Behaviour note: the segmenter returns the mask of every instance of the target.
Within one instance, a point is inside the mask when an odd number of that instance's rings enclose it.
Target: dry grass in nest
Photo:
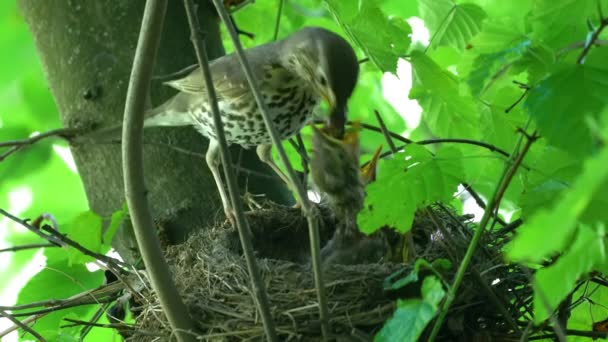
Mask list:
[[[245,340],[260,341],[264,339],[263,325],[255,307],[245,260],[241,255],[237,233],[227,226],[218,226],[193,236],[184,244],[171,247],[166,253],[179,289],[197,326],[198,339],[212,341],[238,341]],[[316,295],[311,267],[306,258],[309,246],[306,222],[298,210],[268,205],[248,215],[259,265],[268,293],[277,330],[281,340],[315,341],[321,339]],[[416,296],[420,289],[414,286],[396,293],[388,293],[382,289],[385,278],[399,270],[409,271],[411,267],[396,263],[377,263],[364,265],[331,265],[324,270],[333,333],[338,341],[368,341],[394,312],[396,297]],[[458,259],[470,236],[470,231],[462,231],[463,220],[435,209],[432,216],[420,214],[416,217],[414,228],[418,256],[431,260],[438,258]],[[477,320],[479,314],[484,315],[486,328],[493,317],[502,322],[500,310],[487,305],[488,299],[480,289],[474,275],[468,275],[465,280],[462,298],[456,300],[451,328],[455,333],[480,328],[458,320],[463,317],[467,320]],[[135,333],[129,340],[170,340],[169,325],[161,311],[157,297],[147,293],[148,304],[142,306],[135,323],[139,331],[153,332],[157,337]],[[321,234],[325,242],[331,235],[332,222],[328,215],[324,215]],[[472,268],[484,267],[494,256],[479,256]],[[396,234],[384,231],[391,243],[400,240]],[[444,275],[445,279],[451,279],[453,272]]]

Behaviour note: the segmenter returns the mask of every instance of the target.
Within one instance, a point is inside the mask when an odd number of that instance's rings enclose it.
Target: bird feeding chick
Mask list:
[[[336,227],[333,237],[322,250],[323,264],[355,264],[378,261],[385,255],[386,247],[383,239],[367,236],[360,232],[357,225],[357,216],[363,208],[365,195],[365,185],[373,181],[380,148],[365,169],[361,170],[359,166],[360,147],[359,142],[359,125],[353,125],[346,131],[341,139],[332,137],[331,128],[318,128],[313,125],[312,152],[310,163],[311,177],[314,184],[323,196],[336,219]]]
[[[310,120],[322,98],[330,107],[329,127],[338,137],[343,134],[346,117],[346,106],[358,80],[359,67],[355,53],[350,44],[338,34],[319,27],[305,27],[282,40],[244,50],[269,111],[268,115],[282,139],[287,139],[300,131]],[[228,144],[236,144],[246,148],[255,147],[259,158],[266,163],[293,189],[290,181],[271,158],[272,142],[264,121],[236,54],[229,54],[212,61],[210,68],[226,139]],[[220,162],[219,148],[212,117],[211,109],[201,69],[197,68],[185,77],[165,83],[178,90],[178,94],[161,105],[146,113],[145,127],[190,125],[210,140],[206,156],[206,161],[212,173],[219,192],[226,215],[230,218],[232,210],[219,170]]]

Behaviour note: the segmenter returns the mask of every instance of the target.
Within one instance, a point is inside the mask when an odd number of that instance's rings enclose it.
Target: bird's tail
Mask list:
[[[164,126],[186,126],[192,124],[192,120],[188,110],[187,102],[189,94],[179,93],[164,103],[157,107],[147,110],[144,116],[144,128]],[[121,141],[122,122],[112,126],[101,128],[74,138],[72,142],[82,143],[88,141],[88,142],[105,143]]]

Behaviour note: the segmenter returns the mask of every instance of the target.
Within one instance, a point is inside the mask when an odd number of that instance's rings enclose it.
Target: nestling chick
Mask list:
[[[326,199],[337,221],[334,236],[322,250],[322,256],[325,264],[353,264],[378,261],[385,253],[384,240],[368,237],[359,231],[357,224],[357,215],[363,208],[365,193],[366,177],[370,177],[375,166],[371,166],[364,174],[359,167],[359,127],[355,125],[345,132],[342,140],[331,137],[326,128],[320,129],[313,126],[313,150],[311,158],[311,173],[313,182]]]

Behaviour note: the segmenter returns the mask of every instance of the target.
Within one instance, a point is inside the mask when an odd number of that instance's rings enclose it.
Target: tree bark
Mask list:
[[[72,0],[19,0],[19,5],[31,31],[52,93],[57,104],[64,127],[102,127],[114,125],[122,120],[127,86],[145,2],[141,0],[98,0],[91,2]],[[215,221],[224,219],[218,192],[203,157],[209,141],[189,127],[175,128],[155,128],[146,130],[144,151],[146,180],[149,203],[157,221],[162,226],[170,243],[182,242],[194,230],[210,226]],[[88,144],[70,146],[86,192],[90,208],[97,213],[106,217],[121,208],[125,201],[123,191],[120,146],[116,144]],[[196,63],[182,1],[170,1],[155,69],[155,75],[166,75]],[[240,160],[242,168],[256,171],[252,173],[240,173],[241,188],[253,193],[265,193],[276,202],[287,203],[292,201],[286,189],[268,168],[259,161],[253,150],[247,151],[233,146],[234,161]],[[217,15],[211,4],[203,0],[198,2],[198,13],[210,59],[216,58],[224,54]],[[116,237],[114,246],[126,260],[133,260],[135,244],[127,224]],[[171,89],[153,81],[151,95],[153,105],[158,105],[174,93]],[[195,152],[198,156],[182,152],[184,150]]]

